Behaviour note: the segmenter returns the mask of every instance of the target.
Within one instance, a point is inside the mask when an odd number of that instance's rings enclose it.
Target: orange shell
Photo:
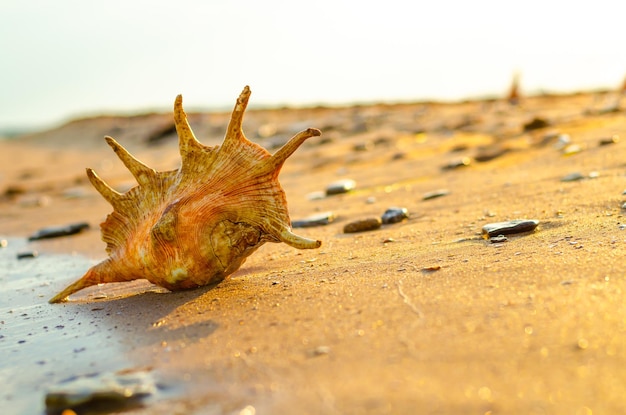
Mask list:
[[[114,208],[100,228],[109,258],[89,269],[85,275],[51,299],[50,303],[66,301],[68,296],[86,287],[102,283],[129,281],[141,278],[173,291],[193,288],[218,283],[237,270],[249,255],[266,242],[284,242],[298,249],[318,248],[322,242],[299,237],[291,232],[286,198],[277,178],[283,163],[306,139],[322,133],[316,129],[308,129],[297,134],[273,155],[260,146],[247,140],[242,131],[242,121],[251,91],[247,85],[238,98],[222,145],[211,147],[201,144],[194,136],[182,107],[182,95],[175,99],[174,116],[182,161],[180,169],[159,173],[136,159],[112,138],[106,136],[106,140],[139,184],[125,193],[119,193],[111,188],[89,168],[87,174],[92,184]]]

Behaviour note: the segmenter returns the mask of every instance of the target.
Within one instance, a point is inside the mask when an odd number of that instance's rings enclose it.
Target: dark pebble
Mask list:
[[[442,167],[443,170],[451,170],[469,166],[471,163],[471,159],[468,157],[462,157],[464,158],[456,159],[451,161],[447,164],[443,166]]]
[[[361,152],[370,150],[373,148],[373,144],[368,142],[364,142],[362,143],[358,143],[353,146],[353,151]]]
[[[542,118],[537,117],[532,120],[526,123],[523,127],[524,131],[526,132],[538,129],[544,128],[550,125],[549,122]]]
[[[15,197],[15,196],[23,194],[27,192],[25,188],[18,185],[9,185],[5,190],[3,194],[7,197]]]
[[[335,195],[349,192],[355,189],[356,185],[356,181],[349,179],[345,179],[332,183],[326,187],[326,195],[330,196],[331,195]]]
[[[613,135],[613,136],[605,138],[600,139],[599,144],[601,146],[609,145],[618,143],[619,141],[619,135]]]
[[[38,256],[38,252],[36,251],[25,251],[27,252],[23,252],[17,253],[16,258],[19,260],[24,259],[35,258]]]
[[[509,149],[504,147],[498,146],[494,146],[492,147],[487,147],[483,148],[474,156],[474,160],[478,162],[485,162],[490,161],[499,157],[509,152]]]
[[[344,233],[352,233],[361,232],[379,229],[381,226],[382,222],[380,218],[369,218],[365,219],[356,221],[349,223],[344,226]]]
[[[307,217],[303,219],[293,220],[291,224],[292,228],[300,228],[320,226],[328,225],[330,223],[335,219],[334,213],[331,210],[326,212],[318,213]]]
[[[425,193],[422,198],[424,200],[428,200],[437,198],[445,196],[449,194],[451,192],[447,189],[439,189],[437,190]]]
[[[29,241],[51,238],[73,235],[78,233],[90,227],[88,223],[84,222],[81,222],[60,226],[47,227],[39,230],[34,234],[29,237]]]
[[[483,236],[490,237],[527,232],[533,231],[538,226],[539,222],[538,220],[513,220],[504,222],[492,223],[484,225],[482,229]]]
[[[381,217],[382,224],[392,224],[400,222],[403,220],[408,218],[408,210],[403,207],[390,207],[385,211]]]

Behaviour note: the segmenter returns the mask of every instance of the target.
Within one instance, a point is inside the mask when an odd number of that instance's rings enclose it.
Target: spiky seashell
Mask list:
[[[88,270],[85,275],[51,299],[51,303],[65,301],[68,296],[82,289],[96,284],[144,279],[170,290],[182,290],[218,283],[238,269],[249,255],[266,242],[283,242],[300,249],[318,248],[322,242],[301,237],[292,233],[285,194],[277,179],[280,169],[287,158],[308,138],[322,134],[318,129],[308,129],[297,134],[273,155],[260,146],[247,140],[242,131],[242,121],[251,90],[246,86],[236,102],[223,144],[209,148],[197,141],[187,121],[180,94],[175,100],[174,116],[182,161],[180,168],[172,171],[157,172],[134,157],[112,138],[106,136],[106,141],[137,180],[138,185],[124,193],[119,193],[111,188],[89,168],[87,174],[92,184],[113,207],[113,211],[102,225],[102,238],[107,244],[108,258]]]

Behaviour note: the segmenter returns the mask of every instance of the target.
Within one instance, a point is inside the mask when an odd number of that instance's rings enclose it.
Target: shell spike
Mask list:
[[[247,107],[248,103],[251,93],[249,86],[245,86],[238,98],[234,107],[228,127],[227,132],[225,139],[225,145],[227,144],[226,141],[233,138],[242,136],[242,126],[244,113]]]
[[[87,168],[86,172],[89,179],[92,184],[101,195],[115,208],[119,207],[122,201],[123,195],[113,189],[97,175],[93,169]]]
[[[126,281],[122,279],[119,280],[115,279],[115,274],[111,272],[110,268],[111,260],[106,260],[89,269],[85,275],[81,278],[67,287],[62,291],[49,300],[49,303],[54,303],[65,302],[71,294],[88,287],[102,283],[109,282],[119,282]]]
[[[269,171],[278,171],[282,166],[286,159],[293,154],[306,139],[321,135],[321,130],[310,128],[300,132],[293,137],[284,145],[270,158],[264,163],[264,168]]]
[[[201,149],[202,145],[196,138],[188,122],[187,117],[182,105],[182,95],[178,95],[175,100],[174,109],[174,118],[176,130],[179,138],[179,149],[182,159],[183,165],[185,164],[185,160],[188,159],[188,154],[192,153],[196,150]]]
[[[115,140],[111,137],[107,136],[104,138],[113,149],[116,154],[136,179],[139,184],[142,185],[148,184],[156,174],[155,170],[147,166],[133,156]]]
[[[288,228],[284,228],[278,236],[281,242],[285,243],[295,248],[302,249],[313,249],[321,247],[321,241],[317,240],[308,239],[297,235],[291,232]]]

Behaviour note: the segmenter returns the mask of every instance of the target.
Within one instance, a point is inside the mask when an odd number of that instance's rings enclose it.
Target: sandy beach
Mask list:
[[[124,414],[620,414],[626,403],[625,209],[626,195],[626,112],[618,94],[582,93],[572,95],[523,97],[517,106],[502,100],[257,110],[247,111],[243,127],[247,137],[272,152],[294,133],[309,127],[322,129],[322,136],[309,139],[285,164],[279,178],[286,193],[292,221],[330,210],[336,218],[328,225],[296,229],[299,235],[323,241],[320,249],[300,251],[283,244],[264,244],[234,275],[214,288],[171,293],[142,282],[96,286],[77,293],[68,303],[48,305],[49,299],[106,255],[98,226],[112,209],[88,182],[84,169],[90,167],[115,188],[126,191],[136,183],[102,138],[109,134],[150,167],[160,170],[176,169],[180,162],[171,113],[124,117],[109,116],[74,121],[56,129],[0,142],[0,237],[7,239],[0,279],[3,299],[0,303],[0,349],[7,358],[0,366],[0,381],[13,385],[0,395],[2,413],[44,413],[45,390],[67,377],[99,371],[149,367],[159,386],[158,392]],[[230,113],[188,114],[198,140],[208,145],[221,144]],[[359,219],[380,217],[389,207],[406,207],[409,218],[376,230],[346,234],[343,226]],[[539,220],[536,230],[492,241],[481,234],[484,225],[518,219]],[[28,242],[24,239],[43,227],[87,221],[91,228],[73,236]],[[329,184],[351,178],[357,186],[348,193],[316,198]],[[18,260],[6,249],[39,253],[36,258]]]

